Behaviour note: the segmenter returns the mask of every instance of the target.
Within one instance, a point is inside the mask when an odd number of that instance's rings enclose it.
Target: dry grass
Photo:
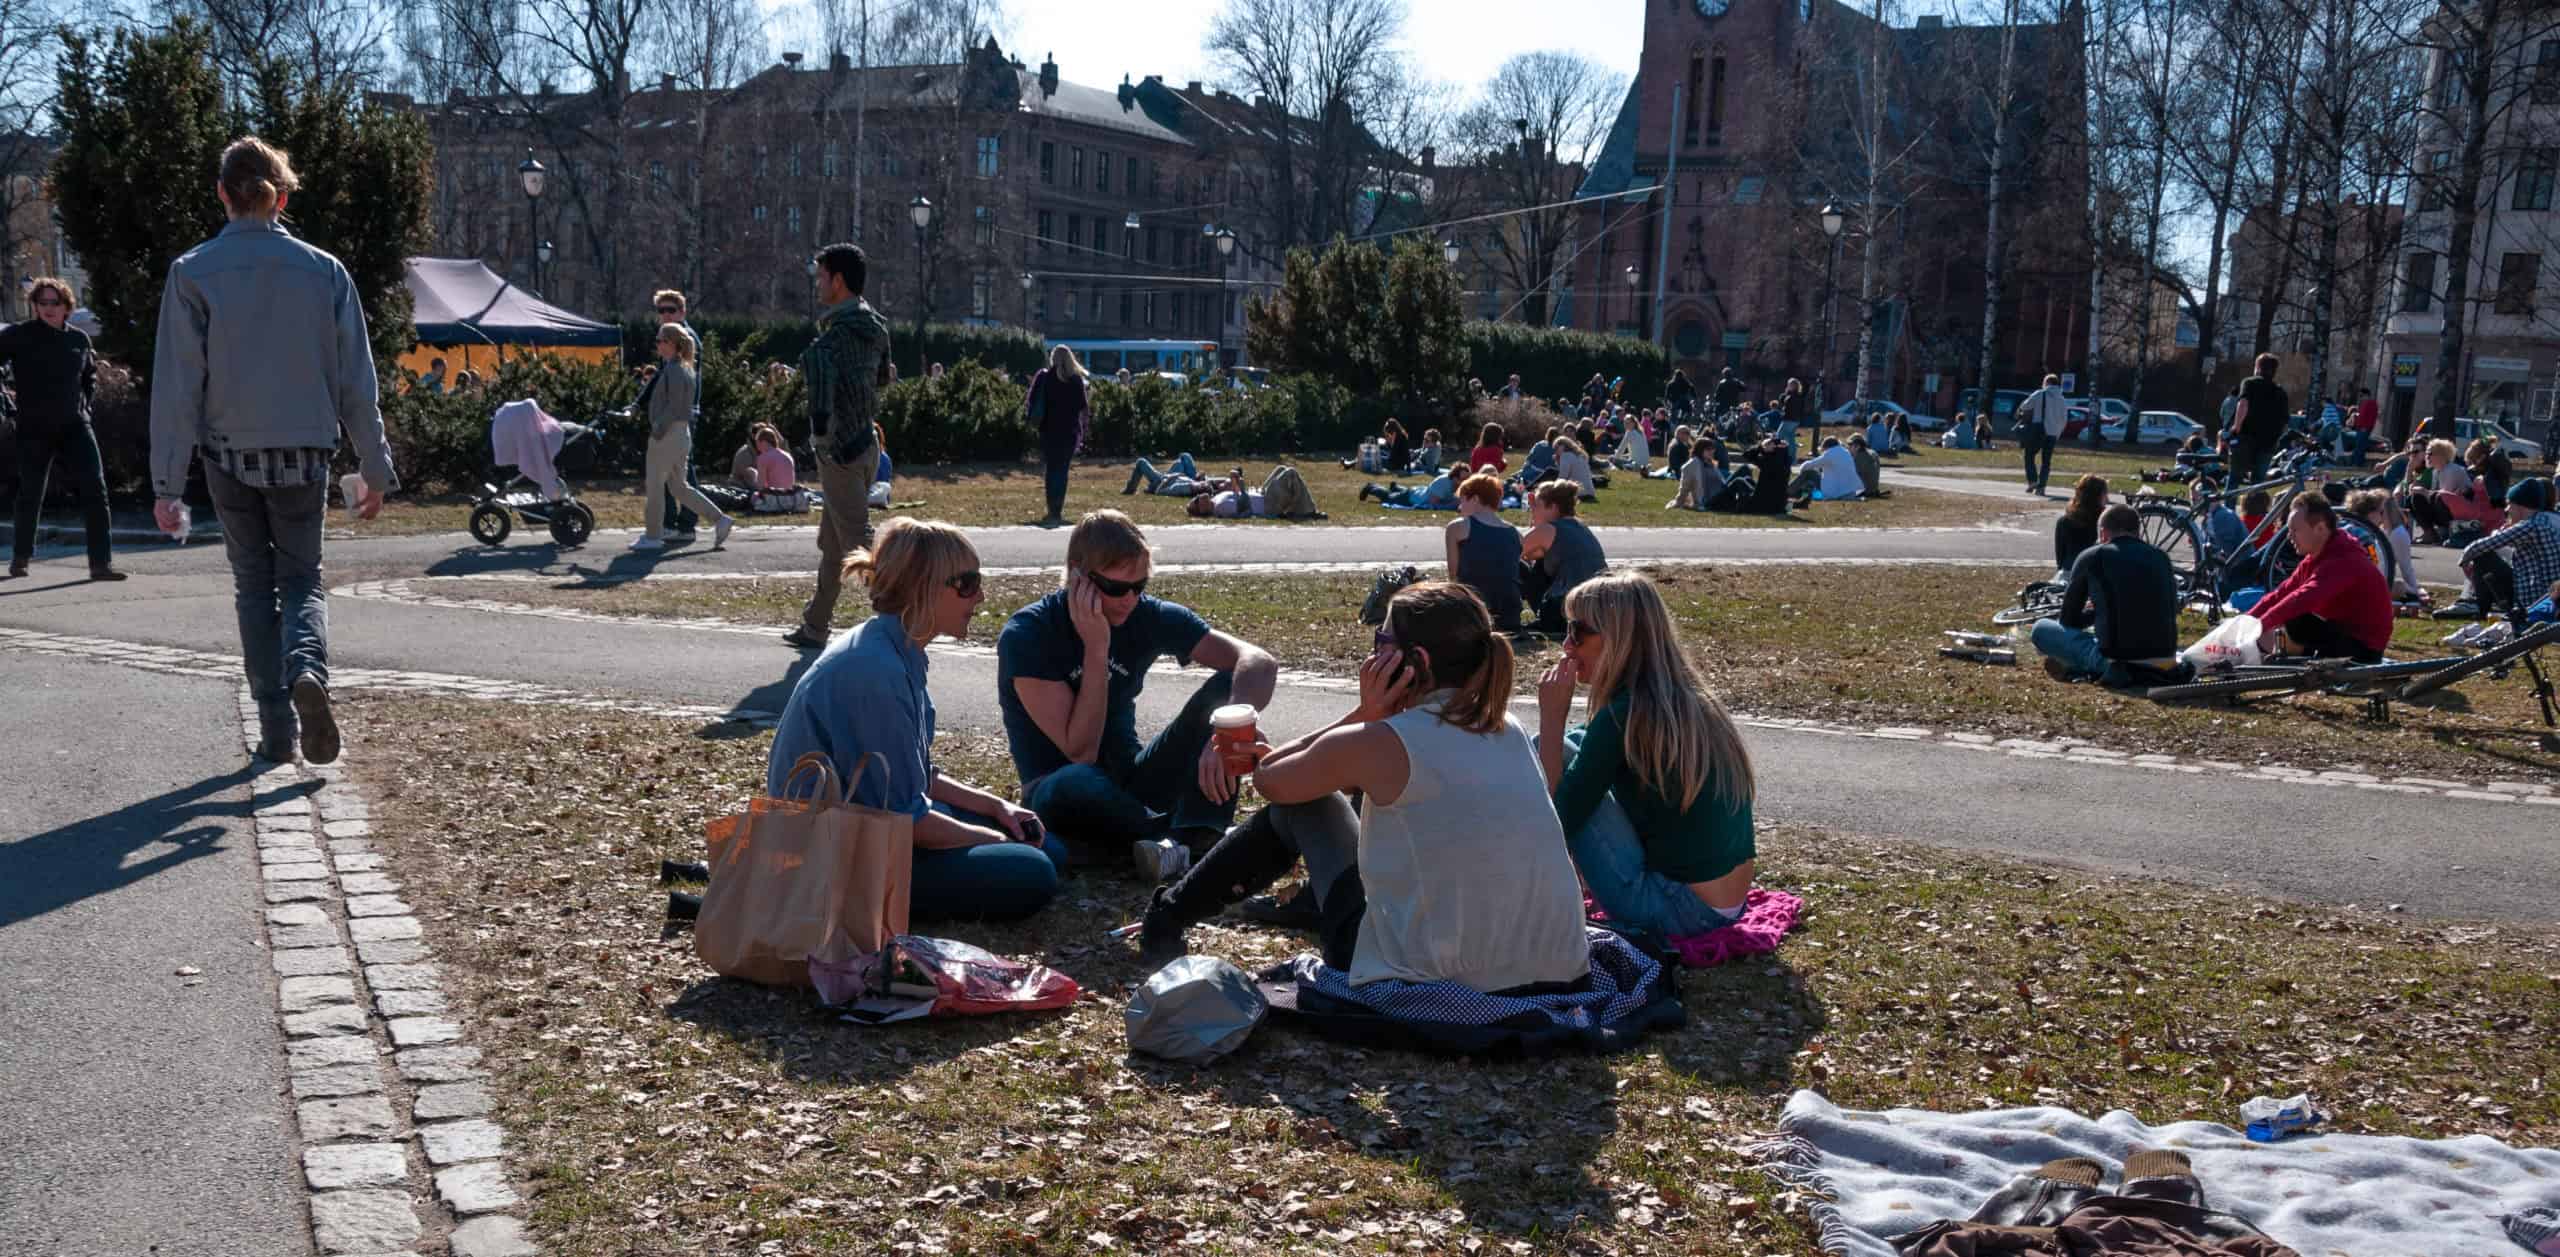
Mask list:
[[[418,908],[487,1062],[534,1194],[531,1223],[545,1251],[561,1254],[1506,1253],[1813,1255],[1797,1199],[1774,1192],[1739,1152],[1800,1085],[1856,1107],[2064,1104],[2091,1114],[2122,1106],[2149,1120],[2232,1119],[2241,1098],[2309,1089],[2336,1109],[2338,1130],[2546,1142],[2554,1135],[2560,952],[2544,932],[2426,926],[1801,831],[1762,835],[1764,877],[1809,899],[1808,925],[1772,958],[1683,977],[1691,1024],[1617,1058],[1493,1064],[1348,1049],[1272,1023],[1230,1060],[1199,1070],[1128,1056],[1120,1021],[1135,958],[1101,934],[1142,902],[1135,883],[1085,873],[1043,914],[1020,925],[927,927],[1059,967],[1085,984],[1089,997],[1063,1012],[860,1030],[824,1019],[806,999],[712,977],[680,934],[662,938],[657,859],[697,856],[704,823],[740,805],[762,778],[766,738],[658,719],[491,704],[354,697],[345,702],[352,764],[376,797],[376,831]],[[1195,930],[1194,948],[1251,965],[1301,949],[1302,940],[1255,926]],[[944,737],[937,758],[954,774],[997,781],[1002,758],[986,740]]]
[[[1765,517],[1664,510],[1677,488],[1670,481],[1643,481],[1620,472],[1598,502],[1584,505],[1582,515],[1595,525],[1693,527],[1894,527],[1974,525],[2013,510],[1991,499],[1907,488],[1880,502],[1818,503],[1789,517]],[[1028,464],[899,468],[893,487],[893,513],[910,513],[969,526],[1036,524],[1044,508],[1041,468]],[[1281,461],[1297,466],[1332,525],[1392,523],[1439,526],[1450,518],[1445,513],[1392,511],[1357,497],[1363,484],[1386,480],[1342,468],[1334,458],[1251,455],[1200,460],[1204,472],[1222,476],[1241,463],[1256,486]],[[1142,494],[1123,496],[1131,464],[1084,459],[1071,475],[1066,511],[1070,518],[1104,506],[1126,511],[1144,525],[1185,522],[1185,499]],[[452,494],[396,499],[373,522],[355,521],[341,511],[331,522],[349,536],[384,536],[463,531],[471,510],[470,498]],[[641,527],[644,502],[628,480],[581,484],[578,497],[596,512],[599,528]],[[743,526],[815,523],[814,514],[738,517]],[[1311,526],[1287,521],[1230,521],[1250,527]],[[1422,483],[1408,476],[1398,483]]]
[[[1774,715],[1830,718],[1863,725],[1913,724],[2043,739],[2068,734],[2129,750],[2325,766],[2351,763],[2384,773],[2560,780],[2560,747],[2538,742],[2539,716],[2524,676],[2474,678],[2418,706],[2396,704],[2394,725],[2367,723],[2355,701],[2315,695],[2245,707],[2160,705],[2093,686],[2050,682],[2029,652],[2024,667],[1989,667],[1939,658],[1942,629],[1990,630],[1987,618],[2028,578],[2025,572],[1916,565],[1886,568],[1681,566],[1650,568],[1709,681],[1738,709]],[[1372,632],[1351,614],[1369,589],[1366,576],[1207,576],[1167,574],[1150,586],[1155,593],[1197,609],[1213,623],[1270,649],[1289,667],[1349,676],[1371,648]],[[809,595],[808,580],[692,581],[657,579],[607,586],[552,587],[519,582],[438,582],[438,594],[617,614],[790,624]],[[1002,616],[1056,587],[1053,576],[991,581],[982,636],[991,636]],[[2448,652],[2437,643],[2454,625],[2403,619],[2394,656],[2427,657]],[[1524,640],[1521,656],[1533,667],[1552,647]],[[2207,629],[2201,616],[2188,615],[2181,640],[2193,640]]]

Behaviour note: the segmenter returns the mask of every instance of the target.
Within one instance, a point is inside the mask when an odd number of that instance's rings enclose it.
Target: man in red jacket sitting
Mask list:
[[[2288,577],[2250,610],[2265,626],[2259,647],[2268,657],[2285,654],[2348,659],[2361,663],[2380,662],[2394,632],[2394,612],[2388,585],[2374,557],[2352,536],[2339,527],[2336,511],[2323,495],[2308,492],[2294,499],[2287,524],[2292,545],[2304,557]]]

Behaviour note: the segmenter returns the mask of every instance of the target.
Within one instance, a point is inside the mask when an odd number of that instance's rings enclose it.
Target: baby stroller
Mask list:
[[[581,546],[588,540],[596,521],[591,509],[573,497],[566,476],[588,474],[596,463],[602,439],[594,426],[555,420],[529,399],[501,405],[492,420],[493,470],[477,496],[469,521],[470,535],[487,546],[503,545],[519,516],[529,525],[547,525],[555,544],[566,549]]]

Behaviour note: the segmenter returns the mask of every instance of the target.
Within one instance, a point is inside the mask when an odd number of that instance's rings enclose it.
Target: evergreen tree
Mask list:
[[[1462,295],[1455,273],[1436,246],[1410,238],[1397,246],[1389,267],[1384,338],[1380,354],[1386,392],[1405,413],[1441,416],[1457,413],[1468,403],[1463,391],[1470,359],[1462,312]]]

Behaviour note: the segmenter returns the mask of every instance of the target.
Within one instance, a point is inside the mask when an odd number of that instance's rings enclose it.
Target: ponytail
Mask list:
[[[275,216],[283,196],[301,187],[287,153],[257,137],[249,136],[233,142],[223,152],[219,167],[219,182],[235,215],[268,218]]]
[[[1441,717],[1445,722],[1471,733],[1487,734],[1501,728],[1506,718],[1514,682],[1515,656],[1509,640],[1496,634],[1488,636],[1481,662],[1443,707]]]

